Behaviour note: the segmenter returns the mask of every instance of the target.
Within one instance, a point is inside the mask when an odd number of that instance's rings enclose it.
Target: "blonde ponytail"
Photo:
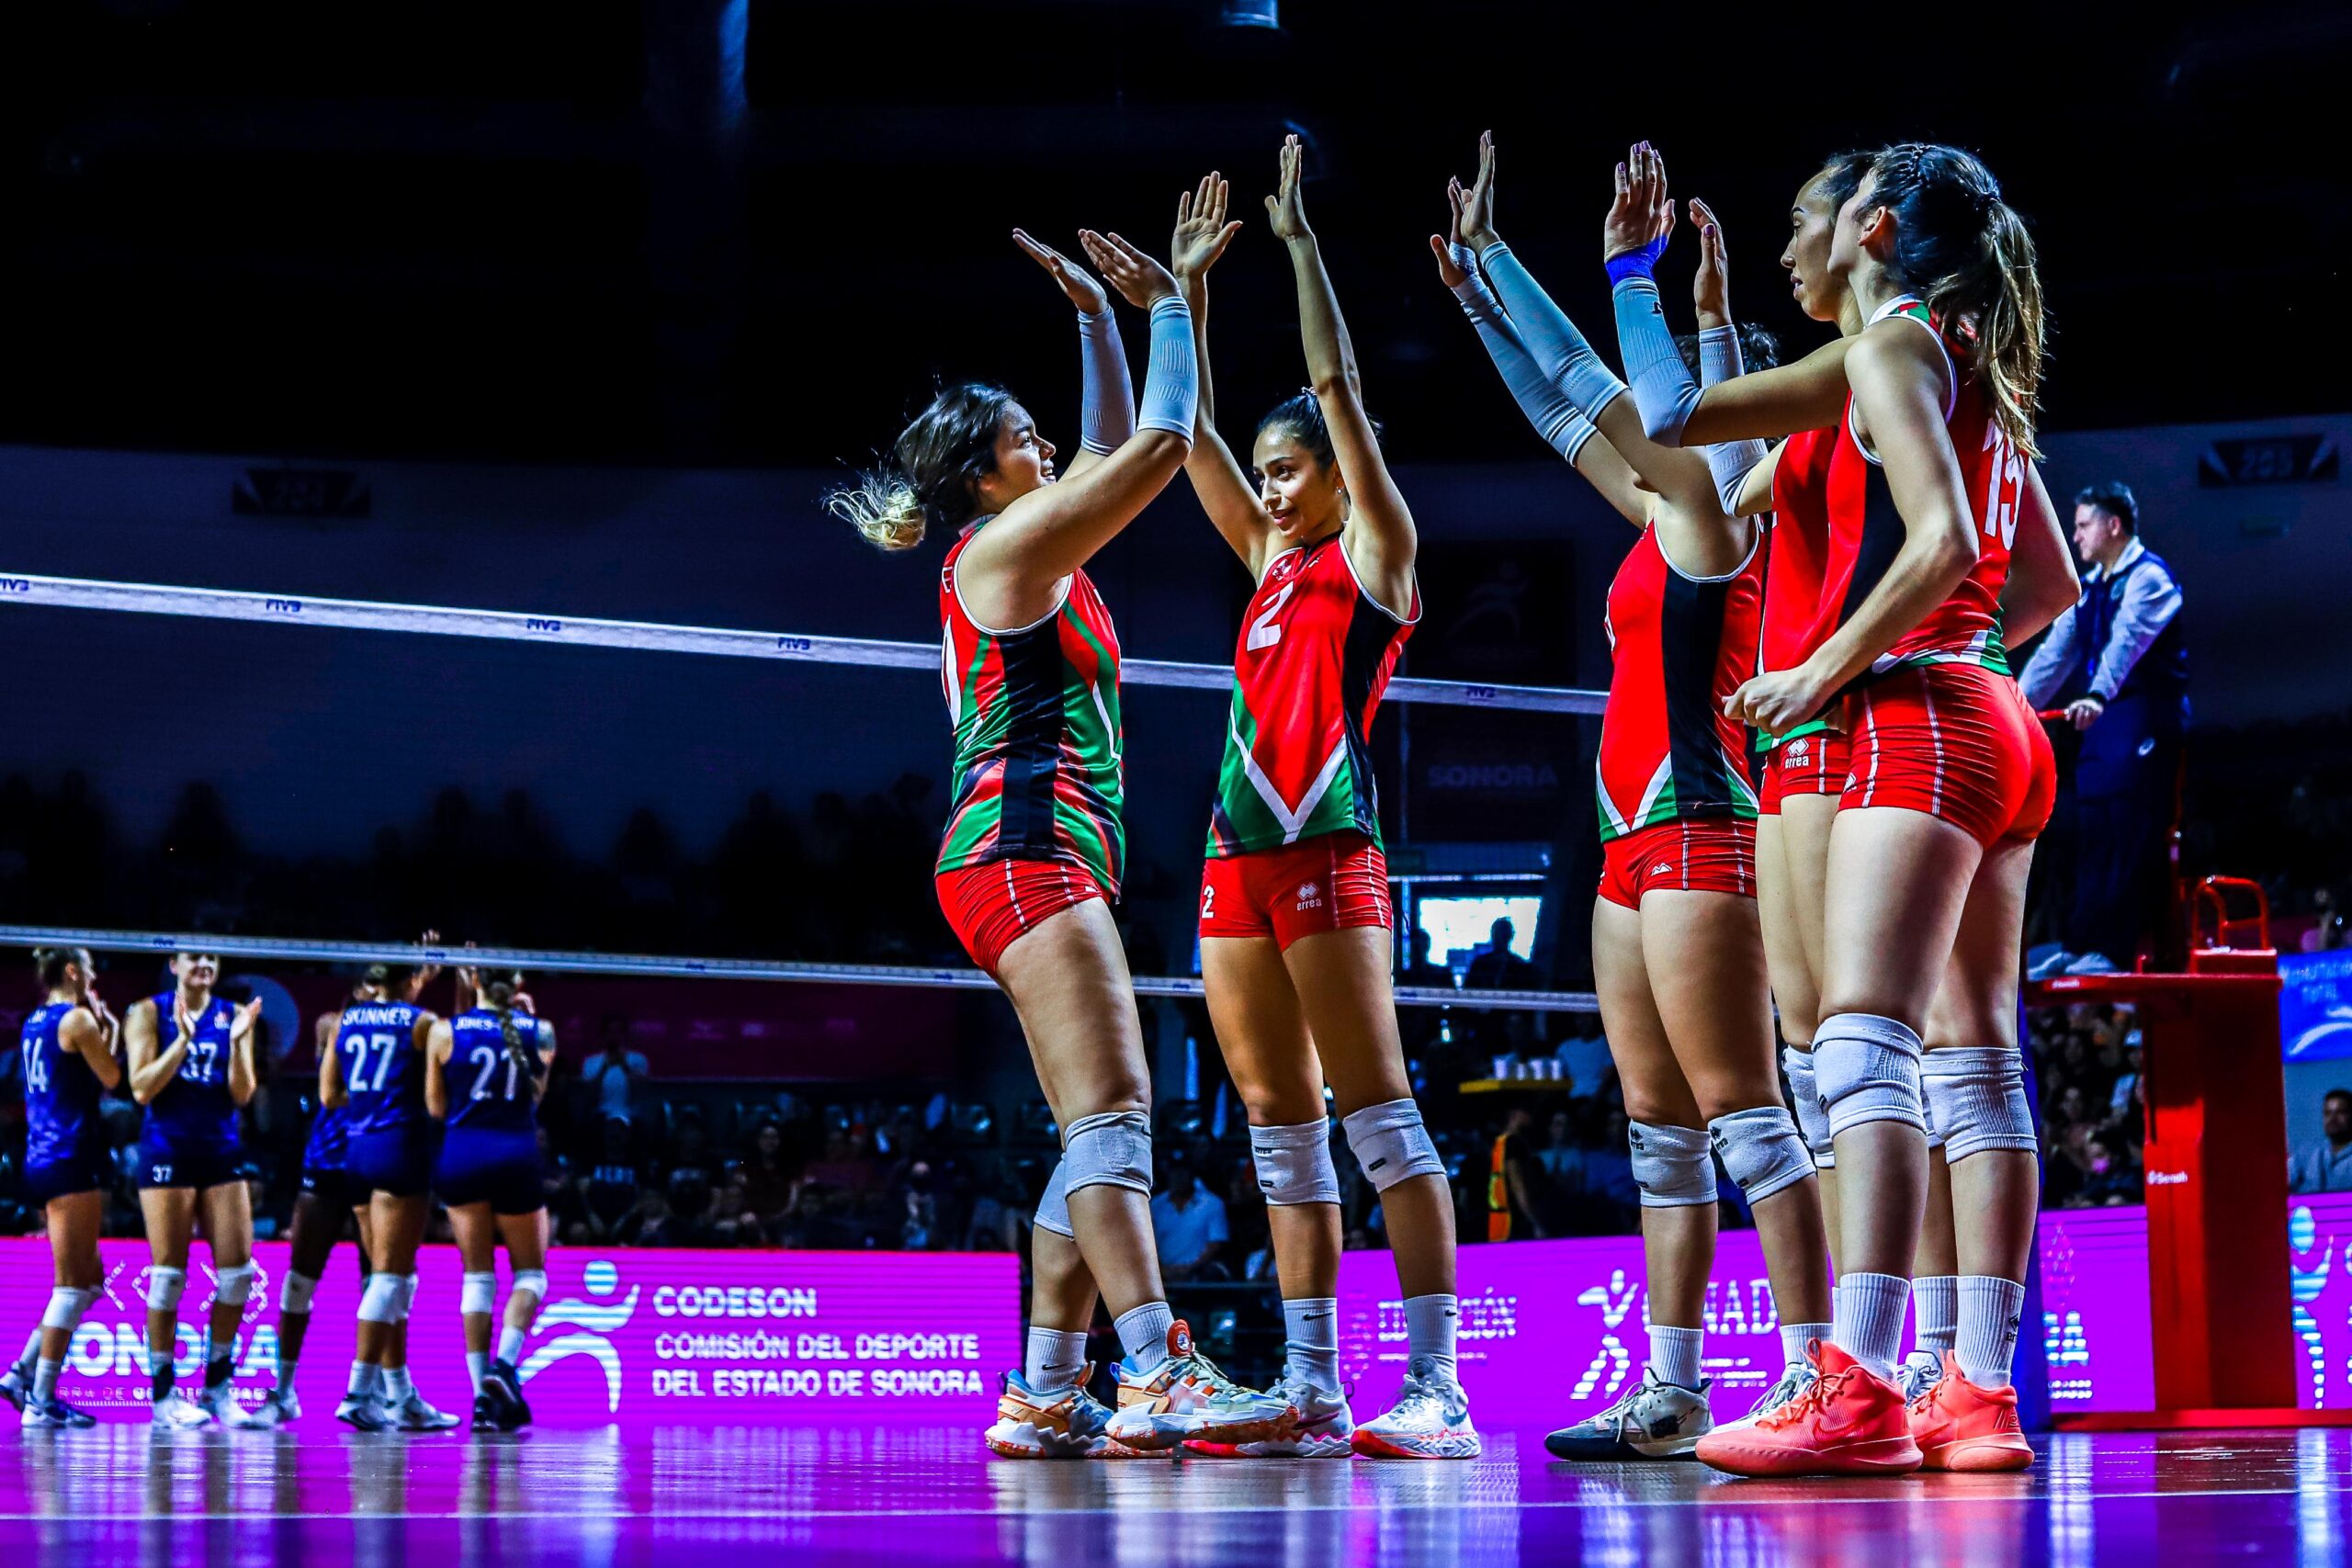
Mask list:
[[[913,548],[922,542],[926,534],[926,515],[911,484],[900,475],[887,469],[860,475],[856,483],[837,489],[826,495],[824,505],[829,513],[851,525],[867,542],[888,553]]]

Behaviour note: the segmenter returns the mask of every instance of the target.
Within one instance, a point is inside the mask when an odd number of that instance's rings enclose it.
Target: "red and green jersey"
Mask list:
[[[1976,560],[1950,595],[1872,662],[1871,677],[1907,665],[1963,661],[2009,673],[2001,631],[2000,597],[2007,580],[2027,473],[2024,457],[1997,422],[1968,363],[1968,343],[1934,319],[1924,303],[1906,295],[1880,308],[1871,323],[1899,314],[1931,333],[1944,356],[1947,371],[1946,423],[1976,523]],[[1808,655],[1860,609],[1891,566],[1906,536],[1880,461],[1855,436],[1853,401],[1849,395],[1827,471],[1828,537],[1822,597],[1814,630],[1802,652]]]
[[[1107,892],[1116,894],[1124,868],[1123,789],[1118,643],[1110,614],[1083,570],[1070,575],[1060,606],[1026,627],[1001,631],[985,628],[967,613],[956,590],[957,559],[984,520],[950,549],[941,577],[943,687],[954,730],[956,794],[938,863],[941,872],[1004,860],[1058,861],[1083,866]]]
[[[1646,527],[1615,575],[1607,598],[1606,625],[1612,650],[1612,673],[1596,761],[1601,839],[1606,841],[1662,823],[1699,818],[1754,818],[1758,803],[1745,773],[1746,731],[1724,712],[1724,702],[1754,671],[1763,598],[1764,561],[1757,544],[1736,570],[1719,577],[1688,576],[1667,557],[1653,527]]]
[[[1272,849],[1330,832],[1353,831],[1380,843],[1376,787],[1366,738],[1382,695],[1421,610],[1416,588],[1409,618],[1399,619],[1364,591],[1346,553],[1342,534],[1286,551],[1269,563],[1246,614],[1236,653],[1236,677],[1222,767],[1206,852],[1213,858]]]

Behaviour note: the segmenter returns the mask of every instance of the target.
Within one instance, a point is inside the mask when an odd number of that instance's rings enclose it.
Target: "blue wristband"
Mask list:
[[[1667,240],[1663,235],[1641,248],[1608,258],[1605,264],[1607,274],[1612,287],[1632,276],[1653,280],[1655,266],[1666,249]]]

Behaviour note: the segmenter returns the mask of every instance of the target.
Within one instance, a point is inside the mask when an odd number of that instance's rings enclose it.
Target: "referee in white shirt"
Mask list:
[[[2072,898],[2063,922],[2064,963],[2037,967],[2038,974],[2128,969],[2170,905],[2169,840],[2177,813],[2183,741],[2188,717],[2188,663],[2179,580],[2140,538],[2137,502],[2127,484],[2119,481],[2088,486],[2075,497],[2074,540],[2085,568],[2079,604],[2061,615],[2028,665],[2020,683],[2037,710],[2063,704],[2067,719],[2081,735],[2077,759],[2058,808],[2071,813],[2075,865]]]

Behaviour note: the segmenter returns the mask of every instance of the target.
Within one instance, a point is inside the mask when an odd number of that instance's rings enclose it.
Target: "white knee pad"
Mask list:
[[[1925,1058],[1923,1053],[1922,1079],[1922,1111],[1928,1146],[1931,1152],[1942,1148],[1947,1141],[1938,1122],[1931,1091],[1927,1082]]]
[[[490,1314],[495,1306],[496,1279],[494,1272],[464,1272],[461,1280],[460,1306],[461,1315]]]
[[[1711,1120],[1708,1129],[1713,1151],[1751,1207],[1814,1174],[1815,1165],[1792,1115],[1785,1107],[1773,1105],[1735,1111]]]
[[[85,1290],[71,1287],[55,1287],[41,1319],[41,1327],[71,1332],[78,1325],[83,1314],[100,1292],[95,1289]]]
[[[1707,1133],[1697,1129],[1632,1122],[1628,1130],[1632,1171],[1640,1190],[1642,1207],[1673,1208],[1715,1203],[1717,1196],[1713,1151]]]
[[[1035,1226],[1074,1240],[1074,1229],[1069,1214],[1067,1199],[1068,1168],[1066,1160],[1059,1160],[1057,1164],[1038,1201],[1034,1217]]]
[[[255,1266],[249,1262],[219,1270],[216,1279],[216,1301],[222,1303],[242,1306],[249,1300],[256,1270]]]
[[[2022,1058],[2018,1051],[1994,1047],[1941,1049],[1928,1053],[1923,1069],[1925,1096],[1931,1120],[1943,1135],[1946,1161],[1954,1163],[1980,1152],[2001,1151],[2037,1153],[2040,1145],[2024,1085]]]
[[[1835,1169],[1834,1142],[1826,1111],[1821,1103],[1810,1053],[1789,1045],[1782,1051],[1782,1062],[1790,1082],[1794,1117],[1817,1170]]]
[[[1330,1153],[1328,1122],[1319,1120],[1310,1123],[1250,1128],[1250,1141],[1259,1185],[1269,1206],[1340,1202],[1337,1168]]]
[[[511,1280],[510,1294],[528,1293],[542,1300],[547,1295],[548,1280],[546,1273],[541,1269],[515,1270]]]
[[[405,1321],[409,1315],[419,1290],[419,1276],[413,1271],[401,1278],[401,1291],[400,1300],[400,1315],[398,1321]]]
[[[1153,1172],[1150,1118],[1142,1111],[1102,1112],[1077,1119],[1065,1130],[1063,1164],[1067,1170],[1066,1191],[1074,1192],[1091,1185],[1112,1185],[1148,1195],[1151,1190]]]
[[[183,1269],[164,1267],[152,1267],[149,1272],[147,1303],[151,1310],[169,1310],[176,1308],[182,1297],[186,1283],[186,1274]]]
[[[377,1272],[368,1276],[358,1313],[360,1321],[389,1325],[400,1322],[404,1314],[406,1277]]]
[[[1834,1134],[1873,1122],[1897,1122],[1924,1133],[1926,1126],[1921,1085],[1922,1044],[1917,1033],[1898,1021],[1875,1015],[1845,1012],[1824,1021],[1816,1032],[1813,1052],[1815,1083]]]
[[[1342,1119],[1342,1125],[1351,1148],[1374,1189],[1382,1193],[1400,1181],[1422,1176],[1444,1177],[1446,1168],[1427,1131],[1418,1105],[1409,1098],[1363,1107]]]
[[[281,1315],[310,1314],[319,1281],[316,1278],[290,1270],[282,1280],[279,1307]]]

